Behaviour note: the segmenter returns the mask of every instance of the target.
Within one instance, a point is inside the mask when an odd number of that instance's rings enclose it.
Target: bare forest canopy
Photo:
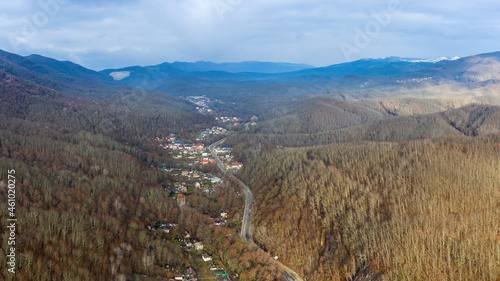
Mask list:
[[[239,280],[282,280],[283,269],[273,260],[274,256],[308,280],[498,280],[500,276],[500,170],[500,70],[499,53],[485,54],[436,63],[396,58],[364,60],[321,68],[295,64],[248,62],[239,64],[187,63],[166,63],[154,66],[94,71],[75,64],[35,55],[25,57],[0,51],[0,194],[7,199],[6,170],[16,170],[17,258],[17,275],[11,275],[6,268],[8,243],[7,204],[0,204],[2,223],[0,261],[0,280],[142,280],[144,274],[153,280],[173,277],[173,273],[200,266],[179,240],[185,231],[204,243],[206,251]],[[256,200],[252,212],[252,236],[259,247],[248,246],[239,237],[239,226],[243,213],[244,199],[231,181],[227,181],[210,195],[203,194],[190,187],[187,203],[181,208],[168,189],[178,183],[173,175],[159,169],[180,164],[156,142],[174,133],[180,140],[194,138],[207,128],[221,125],[231,132],[224,145],[230,146],[235,160],[243,163],[243,170],[236,175],[251,187]],[[231,210],[233,222],[231,227],[214,227],[214,220],[222,210]],[[200,108],[184,98],[204,95],[212,108]],[[177,226],[170,234],[155,230],[166,222]],[[217,173],[216,164],[210,164],[202,168],[203,172]],[[222,117],[239,122],[223,122]]]

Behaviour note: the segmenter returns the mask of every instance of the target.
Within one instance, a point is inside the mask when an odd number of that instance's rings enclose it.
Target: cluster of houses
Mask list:
[[[227,218],[228,219],[230,215],[226,212],[221,212],[220,214],[220,218],[214,218],[214,225],[217,226],[226,226],[227,222]]]
[[[195,140],[199,141],[207,139],[210,135],[220,135],[227,134],[230,132],[224,128],[216,126],[211,127],[213,128],[209,128],[200,133],[199,137]]]
[[[162,147],[167,150],[171,150],[176,153],[174,157],[175,159],[186,158],[194,159],[197,156],[208,156],[209,154],[202,143],[192,144],[184,144],[181,142],[171,142],[173,143],[161,144],[160,143],[160,147]]]
[[[242,168],[243,168],[243,164],[239,162],[231,162],[229,166],[228,164],[228,169],[239,170]]]
[[[199,96],[189,96],[185,99],[196,105],[196,109],[200,114],[207,115],[215,115],[213,110],[209,107],[213,102],[206,95],[203,95]],[[240,119],[236,117],[231,117],[221,116],[219,117],[215,117],[216,120],[223,123],[230,123],[234,126],[236,126],[240,124]],[[216,102],[219,100],[215,100]]]
[[[231,148],[227,147],[217,147],[216,149],[215,147],[215,151],[219,156],[219,157],[224,164],[225,164],[228,169],[233,170],[239,170],[243,167],[243,163],[233,161],[233,157],[231,154]]]
[[[200,114],[207,115],[211,113],[212,113],[212,109],[209,108],[209,104],[213,102],[210,99],[204,95],[200,96],[190,96],[186,98],[189,101],[195,105],[196,105],[196,109]]]
[[[221,117],[216,117],[216,120],[221,122],[224,123],[229,123],[233,126],[237,126],[239,125],[241,120],[239,118],[235,117],[227,117],[223,116]]]
[[[186,185],[188,184],[192,185],[196,188],[204,189],[204,185],[200,182],[209,182],[210,185],[223,183],[223,180],[209,173],[203,173],[199,171],[191,169],[171,169],[161,168],[159,169],[168,172],[178,180],[174,185],[175,190],[170,191],[176,192],[187,192],[187,190],[183,191],[183,189],[187,189]],[[188,183],[184,182],[185,179]],[[178,183],[182,180],[183,182]]]
[[[239,118],[235,117],[226,117],[222,116],[224,117],[216,117],[215,119],[218,121],[220,121],[224,123],[229,122],[239,122],[240,120]]]
[[[176,142],[175,134],[170,134],[169,136],[165,137],[157,137],[156,140],[159,141],[165,141],[169,143],[173,143]]]
[[[199,252],[204,250],[204,244],[196,239],[192,238],[188,231],[182,231],[181,234],[182,238],[178,238],[177,240],[182,243],[186,251],[190,251],[195,250]],[[216,275],[217,280],[226,281],[230,281],[229,276],[225,271],[223,267],[219,267],[214,264],[212,257],[208,253],[204,253],[201,257],[203,261],[209,263],[210,270]],[[195,269],[189,266],[184,272],[184,273],[177,271],[172,280],[193,281],[197,281],[199,277]],[[168,233],[173,229],[177,227],[175,224],[165,223],[161,223],[159,229]],[[167,266],[169,271],[170,270],[174,271],[174,269]]]
[[[213,271],[216,276],[220,276],[217,280],[223,281],[230,280],[229,275],[222,267],[217,267],[214,263],[211,256],[205,253],[205,254],[202,255],[202,258],[204,262],[208,262],[210,267],[210,270]]]
[[[208,103],[211,103],[211,100],[205,95],[201,95],[203,96],[188,96],[186,99],[197,106],[202,107],[208,107]]]
[[[210,154],[208,150],[205,147],[203,143],[189,144],[184,144],[180,142],[175,142],[163,145],[165,144],[160,144],[161,147],[168,150],[172,150],[171,154],[174,154],[173,159],[187,159],[193,161],[187,165],[205,165],[216,162],[214,158]]]
[[[169,173],[173,176],[173,182],[165,186],[165,190],[170,191],[179,206],[185,205],[187,201],[187,195],[197,190],[203,192],[213,192],[216,187],[224,182],[222,179],[209,173],[201,172],[200,166],[216,162],[208,150],[203,143],[197,143],[191,144],[182,142],[177,140],[175,135],[172,134],[166,137],[156,138],[161,148],[168,150],[174,159],[180,159],[180,161],[175,161],[167,168],[165,164],[159,169]],[[204,246],[202,242],[191,238],[188,232],[179,230],[175,223],[161,223],[155,227],[147,226],[150,231],[165,233],[177,239],[182,247],[187,251],[195,250],[200,251],[204,251]],[[231,148],[227,147],[218,147],[216,151],[220,156],[221,160],[225,163],[228,169],[237,170],[243,167],[241,163],[235,162],[231,153]],[[211,256],[206,253],[202,255],[203,261],[208,262],[211,270],[215,275],[216,280],[223,281],[231,280],[222,266],[216,266],[212,260]],[[194,268],[189,268],[184,271],[180,271],[170,268],[171,272],[176,273],[173,280],[186,280],[191,281],[199,279],[197,272]],[[226,129],[219,127],[213,127],[202,132],[197,140],[204,140],[211,135],[219,135],[229,133]],[[229,216],[226,212],[222,212],[219,217],[213,219],[213,225],[217,227],[225,227]],[[235,122],[240,120],[232,118],[221,117],[221,122]],[[207,101],[201,99],[193,99],[201,104]]]
[[[173,223],[160,223],[158,228],[157,230],[152,228],[149,225],[148,228],[149,230],[158,231],[162,231],[168,234],[177,229],[177,224]]]
[[[174,275],[174,279],[170,279],[169,281],[175,281],[173,280],[184,281],[198,281],[198,277],[197,273],[194,268],[190,267],[185,271],[185,273],[184,274],[180,273]]]
[[[212,175],[207,173],[195,177],[194,175],[185,182],[180,182],[176,181],[173,186],[169,189],[176,197],[177,203],[181,206],[185,205],[187,196],[185,195],[190,192],[189,189],[196,190],[206,193],[213,193],[216,187],[225,182],[224,180],[218,177]],[[181,174],[190,173],[199,173],[198,171],[184,170]]]

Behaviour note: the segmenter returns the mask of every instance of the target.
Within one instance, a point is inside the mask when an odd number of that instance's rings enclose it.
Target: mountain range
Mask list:
[[[381,59],[366,59],[324,67],[311,68],[277,73],[249,72],[246,63],[241,64],[238,73],[236,64],[232,64],[232,72],[220,71],[224,67],[209,63],[191,63],[189,67],[179,67],[182,63],[167,63],[154,66],[104,70],[99,73],[106,75],[121,74],[119,83],[134,87],[141,87],[177,96],[194,95],[201,93],[214,97],[236,101],[242,97],[251,95],[266,99],[281,98],[285,95],[290,99],[300,99],[304,97],[325,95],[355,100],[370,98],[379,98],[391,96],[430,96],[437,95],[441,97],[467,99],[477,102],[500,103],[494,93],[498,90],[499,70],[499,52],[460,58],[443,58],[431,60],[397,58],[393,57]],[[266,63],[268,67],[274,64]]]
[[[406,276],[414,280],[496,280],[499,272],[491,262],[498,259],[498,180],[500,126],[500,52],[460,58],[427,60],[398,58],[367,59],[319,68],[296,64],[251,62],[223,64],[178,62],[95,71],[67,61],[61,61],[37,55],[23,56],[0,51],[0,165],[3,171],[16,170],[16,211],[20,218],[17,255],[21,265],[16,276],[21,280],[138,280],[142,278],[173,278],[175,273],[164,269],[183,269],[194,265],[191,254],[175,242],[185,230],[204,243],[207,252],[244,280],[278,280],[279,269],[268,261],[274,256],[309,280],[381,280],[380,275],[394,281]],[[225,141],[236,161],[244,163],[244,169],[236,175],[251,186],[255,201],[252,211],[253,239],[265,252],[247,248],[237,237],[242,201],[229,181],[207,196],[192,185],[183,208],[177,206],[176,193],[170,190],[182,179],[159,167],[177,167],[181,170],[196,169],[164,149],[166,137],[174,135],[179,141],[192,140],[205,130],[217,125],[233,131]],[[182,97],[206,95],[214,116],[202,114],[195,105]],[[214,219],[222,210],[231,210],[234,221],[224,227],[214,227]],[[174,222],[179,228],[169,232],[157,231],[163,222]],[[219,122],[213,117],[237,117],[247,124]],[[7,181],[1,181],[0,192],[7,197]],[[199,170],[212,173],[216,167],[209,164]],[[4,270],[0,272],[0,279],[7,280],[11,275]],[[65,258],[69,253],[76,253],[81,259]]]
[[[0,51],[0,71],[43,87],[66,94],[94,101],[107,100],[116,98],[134,100],[133,96],[149,93],[150,101],[160,99],[165,100],[161,104],[171,100],[174,108],[186,103],[173,97],[196,95],[203,95],[233,103],[232,112],[241,115],[258,115],[271,118],[281,118],[267,114],[274,109],[292,102],[317,97],[326,97],[351,101],[380,99],[390,112],[400,115],[437,112],[473,103],[500,105],[500,52],[483,54],[461,58],[441,58],[432,60],[391,57],[382,59],[366,59],[324,67],[314,67],[302,64],[255,62],[229,63],[219,64],[208,62],[186,63],[182,62],[166,63],[147,67],[135,66],[118,69],[110,69],[97,72],[68,61],[61,61],[37,55],[23,56]],[[287,115],[296,113],[300,115],[300,111],[290,113],[289,108]]]
[[[134,66],[117,69],[108,69],[97,72],[68,61],[60,61],[37,55],[24,57],[9,53],[0,50],[0,65],[1,69],[23,78],[34,81],[42,77],[50,81],[43,81],[48,85],[57,81],[61,89],[70,90],[76,85],[95,90],[106,87],[103,85],[139,87],[179,96],[181,91],[188,93],[197,91],[199,87],[212,88],[216,91],[222,88],[237,91],[243,91],[247,88],[254,94],[265,92],[272,95],[278,93],[331,93],[338,89],[357,90],[401,87],[411,89],[437,85],[468,83],[470,89],[483,87],[495,84],[500,77],[499,53],[484,54],[462,58],[412,59],[393,57],[381,59],[366,59],[323,67],[318,67],[302,64],[258,62],[224,63],[200,62],[192,63],[182,62],[164,63],[152,66]],[[253,84],[248,88],[248,81]],[[205,89],[209,95],[211,90]]]

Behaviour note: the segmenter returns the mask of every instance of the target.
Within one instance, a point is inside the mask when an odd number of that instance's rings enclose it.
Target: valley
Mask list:
[[[0,51],[0,155],[2,172],[15,169],[17,182],[18,250],[17,279],[7,272],[5,251],[0,251],[2,280],[263,280],[499,280],[500,214],[500,99],[499,54],[493,53],[438,61],[394,58],[364,60],[318,68],[302,64],[248,62],[223,64],[179,62],[94,71],[75,64],[35,55],[25,57]],[[4,227],[0,243],[6,250],[8,229]],[[7,195],[7,183],[2,173],[0,194]],[[0,216],[7,217],[6,205],[0,206]]]

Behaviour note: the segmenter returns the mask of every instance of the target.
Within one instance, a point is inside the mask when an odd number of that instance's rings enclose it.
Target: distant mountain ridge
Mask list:
[[[216,63],[204,61],[194,62],[195,63],[185,62],[174,62],[169,64],[173,67],[183,71],[193,72],[214,71],[220,71],[232,73],[250,72],[259,73],[279,73],[297,71],[315,67],[311,65],[303,64],[275,62],[246,61],[237,63]]]
[[[132,81],[136,75],[137,77],[152,76],[157,76],[163,78],[173,76],[188,76],[206,79],[247,80],[273,80],[294,79],[298,77],[319,76],[329,76],[340,77],[348,75],[369,75],[374,76],[395,75],[417,70],[424,68],[434,63],[434,61],[392,57],[383,59],[366,59],[323,67],[316,67],[304,64],[282,63],[250,61],[235,63],[217,63],[202,61],[193,63],[185,62],[162,63],[158,65],[141,67],[142,66],[134,66],[117,69],[106,69],[99,72],[103,74],[114,76],[121,76],[114,74],[128,72],[126,77],[115,80],[126,80],[129,76]]]
[[[198,126],[205,126],[211,122],[213,118],[199,114],[196,110],[194,105],[185,100],[161,93],[135,89],[123,85],[116,82],[110,77],[70,62],[63,62],[36,55],[24,57],[6,52],[0,51],[0,105],[1,103],[0,117],[15,118],[51,124],[73,130],[82,130],[94,133],[101,133],[112,137],[125,136],[137,136],[143,134],[151,136],[166,131],[178,131],[185,128],[186,124],[192,124],[193,131]]]
[[[285,96],[293,100],[316,96],[330,96],[353,100],[404,96],[408,97],[413,96],[437,96],[449,98],[458,97],[478,102],[500,104],[500,98],[497,93],[500,89],[500,52],[476,55],[462,58],[454,57],[426,59],[391,57],[380,59],[363,59],[351,62],[322,67],[311,68],[307,65],[283,63],[256,62],[226,63],[219,64],[210,62],[187,63],[183,62],[164,63],[152,66],[134,66],[117,69],[108,69],[97,72],[70,62],[63,62],[36,55],[24,57],[0,51],[0,69],[19,77],[59,91],[70,93],[86,98],[107,97],[112,96],[116,86],[141,88],[177,96],[196,95],[202,93],[214,98],[219,98],[235,102],[252,99],[255,103],[270,99],[281,99]],[[109,91],[109,86],[113,86],[113,90]]]
[[[67,61],[61,61],[37,55],[32,55],[25,57],[10,53],[0,50],[0,69],[15,76],[51,89],[84,98],[99,99],[108,98],[114,95],[118,91],[123,90],[123,86],[115,82],[111,77]]]

